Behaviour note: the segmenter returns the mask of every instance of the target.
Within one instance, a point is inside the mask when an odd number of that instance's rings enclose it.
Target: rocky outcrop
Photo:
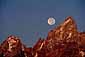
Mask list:
[[[1,54],[3,54],[3,56],[1,57],[23,57],[21,56],[25,57],[23,52],[22,47],[23,46],[19,38],[12,35],[10,36],[4,41],[3,42],[1,45]]]

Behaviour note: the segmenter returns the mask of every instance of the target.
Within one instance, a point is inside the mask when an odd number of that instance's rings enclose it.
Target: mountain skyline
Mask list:
[[[84,31],[85,29],[85,23],[84,25],[85,17],[85,1],[83,0],[69,0],[71,1],[66,0],[62,1],[63,0],[35,0],[37,1],[31,0],[0,0],[0,43],[9,35],[11,34],[16,35],[18,35],[22,40],[22,42],[25,42],[23,43],[29,46],[33,46],[36,41],[37,41],[39,37],[44,38],[48,37],[47,36],[48,31],[53,28],[55,27],[62,22],[63,22],[64,19],[68,16],[72,16],[76,22],[78,27],[79,32],[80,31]],[[47,20],[50,16],[51,17],[55,18],[56,22],[56,24],[52,26],[50,26],[47,24]]]
[[[53,29],[49,31],[47,37],[45,39],[39,38],[37,42],[31,47],[26,47],[28,46],[23,44],[25,43],[22,43],[21,39],[19,39],[19,37],[12,35],[8,36],[7,39],[2,42],[0,46],[0,57],[84,57],[85,55],[85,32],[79,32],[77,28],[77,26],[73,18],[69,16],[70,17],[68,17],[63,21],[65,22],[63,22],[59,25]]]

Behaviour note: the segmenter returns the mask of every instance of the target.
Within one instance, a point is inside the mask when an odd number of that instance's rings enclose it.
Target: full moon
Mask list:
[[[55,23],[55,19],[51,17],[49,18],[48,19],[48,24],[50,25],[54,25]]]

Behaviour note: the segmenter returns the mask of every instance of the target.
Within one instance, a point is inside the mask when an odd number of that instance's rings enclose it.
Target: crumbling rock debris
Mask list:
[[[2,44],[1,42],[0,49],[0,57],[85,57],[85,41],[84,43],[85,39],[85,32],[80,32],[77,30],[77,26],[75,22],[72,17],[67,17],[64,22],[63,22],[58,26],[54,28],[55,29],[49,31],[46,39],[41,39],[40,37],[36,44],[32,47],[27,47],[23,44],[22,44],[20,39],[18,39],[20,38],[13,35],[9,36],[5,41],[4,40]]]

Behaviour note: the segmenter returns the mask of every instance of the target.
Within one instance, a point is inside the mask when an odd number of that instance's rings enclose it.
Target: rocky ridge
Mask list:
[[[85,55],[85,41],[84,43],[85,37],[85,32],[79,32],[77,28],[77,26],[75,22],[72,17],[67,17],[64,22],[63,21],[60,25],[49,31],[47,36],[46,39],[39,38],[39,39],[36,44],[32,47],[27,47],[23,44],[19,38],[20,37],[17,37],[13,35],[12,35],[8,37],[7,38],[5,41],[4,40],[2,44],[1,42],[0,49],[0,57],[84,57]]]

